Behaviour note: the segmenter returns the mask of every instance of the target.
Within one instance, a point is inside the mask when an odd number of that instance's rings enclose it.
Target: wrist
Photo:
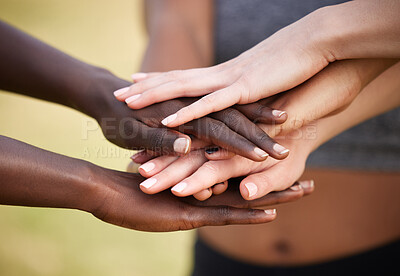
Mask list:
[[[91,213],[97,208],[98,204],[104,200],[103,194],[105,194],[105,185],[102,185],[100,179],[99,175],[102,175],[103,168],[86,161],[81,161],[82,163],[76,175],[77,176],[74,182],[74,185],[80,196],[76,197],[76,202],[73,203],[73,208]]]
[[[99,121],[100,118],[111,111],[117,101],[113,95],[113,91],[117,90],[117,89],[131,85],[131,83],[117,77],[107,70],[102,68],[92,66],[86,74],[87,84],[76,93],[72,93],[75,95],[71,101],[71,106],[77,110]]]

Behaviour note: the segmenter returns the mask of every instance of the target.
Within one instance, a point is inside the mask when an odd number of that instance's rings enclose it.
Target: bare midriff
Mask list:
[[[387,244],[400,238],[400,173],[387,173],[335,170],[307,169],[301,179],[314,179],[316,186],[313,194],[292,203],[276,206],[278,215],[276,221],[262,225],[240,226],[208,227],[199,230],[199,235],[208,245],[228,256],[241,261],[255,264],[274,265],[303,265],[332,260],[349,256]]]

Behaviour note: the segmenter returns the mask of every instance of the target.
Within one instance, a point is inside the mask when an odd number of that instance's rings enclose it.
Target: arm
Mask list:
[[[351,1],[338,5],[326,7],[316,11],[313,24],[317,25],[315,38],[318,42],[324,54],[331,59],[337,60],[359,58],[400,58],[400,2],[396,0],[382,0],[378,1],[370,0],[364,0],[362,1]]]
[[[245,104],[254,102],[294,88],[312,77],[334,61],[340,59],[365,58],[398,58],[400,54],[400,23],[398,17],[400,10],[400,3],[395,0],[387,0],[379,1],[368,0],[364,1],[351,1],[344,4],[320,9],[308,15],[296,22],[280,30],[257,45],[232,60],[213,67],[171,72],[162,74],[133,86],[127,91],[126,96],[136,96],[135,101],[127,103],[132,109],[141,108],[152,103],[178,97],[196,97],[205,95],[201,99],[171,115],[163,121],[166,126],[173,127],[216,111],[226,108],[235,104]]]
[[[161,154],[185,154],[191,149],[191,140],[188,136],[181,133],[179,129],[171,130],[163,127],[160,121],[171,112],[175,112],[190,103],[190,99],[170,101],[149,107],[142,110],[132,111],[124,104],[115,100],[111,92],[116,89],[131,84],[115,76],[108,71],[79,61],[4,23],[0,22],[0,34],[4,41],[0,46],[0,88],[72,107],[94,117],[99,123],[107,139],[115,144],[128,149],[148,149]],[[274,143],[270,138],[267,142],[261,143],[249,132],[236,133],[230,128],[230,124],[239,125],[243,120],[247,122],[247,118],[237,111],[217,114],[190,124],[186,132],[192,134],[209,143],[211,142],[227,148],[254,160],[265,160],[267,154],[264,150],[273,152],[272,147]],[[216,126],[213,130],[209,131],[208,123]],[[276,153],[274,157],[283,158],[286,156]],[[255,147],[259,149],[260,154],[254,151]],[[258,133],[264,133],[259,128]],[[223,120],[218,119],[223,116]]]
[[[131,174],[105,169],[84,161],[49,152],[0,135],[0,204],[37,207],[68,208],[81,210],[91,213],[98,218],[109,223],[128,228],[145,231],[165,231],[186,230],[207,225],[215,225],[257,223],[264,223],[275,219],[276,215],[272,209],[267,212],[261,210],[247,209],[299,199],[304,193],[312,193],[312,188],[303,191],[294,189],[272,195],[250,204],[240,198],[237,188],[229,190],[224,194],[210,202],[202,204],[192,199],[180,199],[168,193],[162,193],[152,196],[142,193],[137,185],[144,179],[137,174]]]
[[[368,84],[347,109],[335,115],[318,120],[314,128],[317,132],[310,139],[307,135],[307,125],[294,132],[286,134],[283,138],[277,140],[291,149],[291,154],[285,159],[280,161],[269,159],[263,162],[256,163],[238,156],[225,160],[215,160],[207,161],[201,154],[189,163],[181,158],[172,161],[160,158],[150,161],[154,166],[154,172],[149,173],[139,170],[141,174],[152,179],[157,179],[154,185],[141,188],[147,193],[152,193],[173,186],[172,191],[176,196],[186,196],[200,191],[234,177],[248,175],[240,184],[241,193],[244,198],[253,200],[272,191],[277,191],[285,189],[300,177],[304,170],[308,155],[321,144],[349,128],[373,117],[397,107],[400,105],[400,80],[398,76],[400,72],[400,63],[397,63]],[[328,89],[320,80],[315,79],[317,85],[313,89],[320,91]],[[266,129],[272,137],[274,129]],[[304,87],[301,89],[310,89],[313,85]],[[187,166],[192,166],[189,171],[185,171]],[[208,155],[209,159],[213,159],[212,155]],[[163,177],[168,174],[168,178]],[[329,81],[325,84],[330,85]]]
[[[184,69],[208,66],[212,65],[213,61],[213,0],[206,0],[202,1],[192,0],[150,0],[145,2],[146,24],[149,37],[149,41],[142,65],[142,72],[158,71],[161,72],[176,69]]]

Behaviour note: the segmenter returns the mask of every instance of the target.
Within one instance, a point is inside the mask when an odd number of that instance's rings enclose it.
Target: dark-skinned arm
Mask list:
[[[200,202],[192,198],[179,198],[167,192],[151,196],[140,191],[139,184],[143,179],[140,175],[120,172],[102,168],[85,161],[64,156],[46,151],[4,136],[0,136],[0,204],[37,207],[67,208],[87,211],[103,221],[127,228],[146,231],[165,231],[186,230],[207,225],[220,225],[231,224],[264,223],[275,219],[276,215],[271,209],[267,213],[262,210],[248,209],[299,199],[303,194],[312,192],[312,187],[300,189],[289,189],[285,191],[273,194],[253,202],[249,202],[241,198],[237,188],[228,191],[219,197],[214,198],[208,202]]]
[[[130,110],[125,104],[117,101],[113,96],[112,91],[132,84],[115,76],[108,71],[79,61],[44,43],[0,21],[0,34],[2,41],[0,48],[0,89],[6,90],[57,103],[74,108],[96,119],[99,123],[107,139],[117,145],[125,148],[137,150],[143,148],[158,152],[162,154],[185,154],[191,149],[191,139],[182,132],[196,136],[207,143],[218,145],[256,161],[262,161],[268,156],[264,151],[270,152],[274,142],[270,139],[264,139],[266,135],[238,111],[233,110],[216,113],[206,120],[202,119],[183,128],[171,129],[163,127],[160,123],[161,119],[169,114],[189,104],[190,101],[176,100],[146,108],[146,112]],[[285,158],[277,154],[271,153],[275,158]],[[157,115],[151,117],[145,114]]]

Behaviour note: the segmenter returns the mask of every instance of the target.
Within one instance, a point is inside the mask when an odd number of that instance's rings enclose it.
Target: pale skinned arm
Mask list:
[[[134,109],[141,108],[150,104],[176,97],[196,97],[206,95],[194,103],[167,117],[163,122],[166,126],[173,127],[216,111],[226,108],[235,104],[247,104],[276,94],[294,88],[319,72],[331,62],[338,60],[360,58],[400,58],[400,24],[399,20],[400,2],[395,0],[368,1],[352,1],[340,5],[325,7],[314,12],[294,23],[282,29],[254,47],[228,62],[212,67],[178,71],[173,71],[150,78],[130,87],[124,95],[119,95],[120,100],[128,100],[128,106]]]

